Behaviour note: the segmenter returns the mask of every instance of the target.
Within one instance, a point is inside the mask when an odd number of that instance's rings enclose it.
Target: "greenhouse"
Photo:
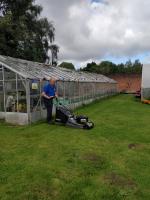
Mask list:
[[[143,64],[142,75],[142,83],[141,92],[142,100],[150,100],[150,64],[145,64],[144,66]]]
[[[56,87],[59,95],[59,99],[65,104],[69,105],[73,109],[77,107],[91,102],[96,99],[104,98],[104,97],[113,95],[117,93],[117,83],[113,80],[102,75],[95,74],[83,72],[79,72],[58,67],[54,67],[46,64],[39,63],[18,59],[4,56],[0,56],[0,119],[4,119],[6,122],[16,124],[23,125],[32,123],[45,118],[46,116],[46,110],[43,103],[41,95],[42,89],[45,84],[49,78],[55,78],[57,81]]]

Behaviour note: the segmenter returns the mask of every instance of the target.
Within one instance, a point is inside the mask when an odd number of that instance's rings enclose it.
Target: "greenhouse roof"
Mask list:
[[[10,70],[14,72],[27,79],[44,79],[42,78],[48,79],[51,77],[53,77],[57,79],[57,80],[72,81],[89,82],[93,82],[112,83],[116,83],[114,80],[107,77],[103,75],[91,73],[83,72],[79,72],[58,67],[54,67],[50,65],[36,62],[33,62],[25,60],[14,58],[6,56],[1,56],[0,54],[0,64],[4,66]]]

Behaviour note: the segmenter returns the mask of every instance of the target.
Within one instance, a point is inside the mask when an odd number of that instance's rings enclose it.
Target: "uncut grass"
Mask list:
[[[4,200],[8,199],[23,200],[29,199],[34,200],[58,200],[97,200],[102,199],[106,200],[139,199],[150,199],[150,192],[149,188],[150,182],[149,172],[150,160],[149,156],[150,150],[149,144],[150,140],[149,132],[150,128],[149,118],[150,114],[150,107],[134,100],[132,96],[123,95],[95,102],[88,106],[80,108],[75,112],[88,115],[91,120],[95,122],[95,128],[89,131],[75,129],[57,126],[46,126],[48,124],[40,123],[27,127],[20,127],[8,125],[0,122],[0,199]]]

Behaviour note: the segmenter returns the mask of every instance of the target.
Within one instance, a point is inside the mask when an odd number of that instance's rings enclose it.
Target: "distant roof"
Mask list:
[[[25,78],[30,79],[41,79],[45,78],[47,79],[51,77],[55,77],[58,80],[70,81],[89,82],[98,82],[107,83],[105,82],[112,83],[117,83],[114,80],[107,77],[103,75],[91,73],[83,72],[79,72],[72,70],[67,69],[58,67],[53,67],[53,66],[42,63],[35,62],[19,59],[6,56],[1,56],[0,54],[0,64],[4,66],[14,72],[20,75]]]

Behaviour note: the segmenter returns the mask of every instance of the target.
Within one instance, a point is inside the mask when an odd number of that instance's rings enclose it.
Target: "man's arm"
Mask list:
[[[55,85],[55,97],[58,98],[58,93]]]
[[[59,93],[55,92],[55,97],[58,98],[58,94]]]
[[[47,93],[46,90],[47,92],[47,87],[45,86],[42,93],[42,97],[47,98],[45,99],[50,99],[55,98],[53,96],[49,96],[45,93]]]
[[[47,96],[45,92],[42,92],[42,97],[46,98],[47,99],[51,99],[52,97]]]

